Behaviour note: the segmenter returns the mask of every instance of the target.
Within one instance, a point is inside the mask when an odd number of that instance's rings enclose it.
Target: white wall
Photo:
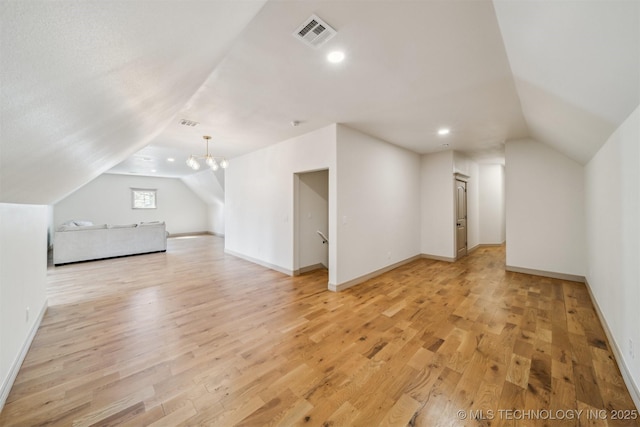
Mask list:
[[[419,255],[420,251],[420,201],[420,155],[356,131],[344,125],[338,125],[337,140],[337,189],[338,245],[337,284],[339,285],[406,259]]]
[[[329,205],[334,207],[335,187],[335,161],[336,125],[331,125],[320,129],[233,159],[226,171],[225,180],[225,251],[289,273],[295,271],[294,258],[294,173],[325,169],[329,169]],[[329,252],[331,266],[335,253],[335,239],[331,238]],[[336,224],[329,216],[330,236],[335,236],[335,231],[331,228]],[[331,268],[329,281],[335,280],[335,272]]]
[[[224,189],[224,175],[225,171],[222,168],[215,172],[207,168],[205,170],[181,178],[182,182],[207,204],[207,226],[206,230],[217,235],[224,236],[224,204],[225,200]]]
[[[4,403],[19,367],[38,326],[40,316],[46,308],[47,231],[48,221],[48,206],[33,205],[0,204],[0,378],[2,387],[0,391],[0,411]]]
[[[179,179],[109,174],[103,174],[56,204],[54,208],[54,221],[56,228],[62,223],[70,219],[89,220],[95,223],[120,224],[135,223],[143,221],[165,221],[167,230],[170,234],[198,232],[203,232],[209,229],[207,205]],[[131,187],[136,188],[157,188],[157,209],[131,209]]]
[[[215,203],[207,206],[207,216],[208,222],[207,231],[219,236],[224,236],[225,230],[225,224],[224,203]]]
[[[451,259],[456,258],[454,240],[455,236],[454,217],[454,189],[453,185],[454,155],[452,150],[421,156],[421,187],[420,191],[421,197],[421,254]]]
[[[588,250],[588,261],[587,280],[597,303],[622,358],[621,362],[629,374],[625,378],[632,381],[635,391],[636,405],[640,407],[640,327],[640,233],[640,108],[637,108],[630,116],[612,135],[605,144],[585,167],[586,223]],[[630,340],[633,341],[635,358],[630,355]]]
[[[479,164],[479,240],[480,244],[501,244],[505,242],[506,231],[505,226],[505,181],[504,166],[500,164]]]
[[[52,205],[47,205],[47,221],[48,235],[47,237],[48,247],[51,248],[53,244],[53,239],[55,230],[54,217],[54,206]]]
[[[556,273],[581,276],[585,276],[585,235],[583,166],[546,145],[530,140],[507,142],[505,151],[506,175],[506,235],[507,247],[506,260],[507,266]]]
[[[420,164],[419,155],[363,134],[342,125],[331,125],[318,130],[234,159],[227,170],[225,196],[226,221],[225,234],[227,252],[291,273],[295,270],[294,249],[294,212],[293,197],[295,173],[329,169],[329,285],[333,288],[419,254],[419,204]]]

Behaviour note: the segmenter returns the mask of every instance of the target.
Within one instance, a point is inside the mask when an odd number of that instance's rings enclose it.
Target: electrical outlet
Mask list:
[[[633,344],[633,341],[630,337],[629,342],[629,354],[632,359],[635,359],[635,356]]]

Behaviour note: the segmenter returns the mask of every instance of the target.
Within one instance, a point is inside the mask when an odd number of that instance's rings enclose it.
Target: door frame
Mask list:
[[[470,178],[469,176],[461,173],[454,173],[453,185],[454,197],[454,216],[453,220],[454,230],[454,259],[457,260],[467,255],[468,253],[468,223],[469,225],[468,216],[468,199],[467,195],[468,191],[468,182]],[[457,181],[464,182],[465,184],[465,250],[463,255],[459,255],[457,239],[457,210],[458,206],[457,191]]]
[[[300,268],[299,252],[300,248],[299,235],[299,225],[301,220],[300,215],[299,197],[300,175],[304,174],[323,171],[327,171],[328,187],[329,194],[327,202],[328,204],[327,218],[328,224],[328,228],[327,232],[330,236],[331,224],[331,217],[330,213],[331,205],[331,189],[330,168],[320,168],[293,172],[293,219],[292,223],[293,231],[292,236],[293,260],[293,276],[297,276],[303,272]],[[327,241],[328,261],[327,270],[331,271],[331,257],[332,247]]]

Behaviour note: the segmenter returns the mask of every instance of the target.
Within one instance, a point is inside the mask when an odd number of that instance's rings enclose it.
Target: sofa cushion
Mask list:
[[[100,224],[100,225],[78,226],[64,226],[60,227],[59,231],[82,231],[89,230],[104,229],[108,228],[106,224]]]
[[[68,231],[72,228],[75,228],[81,226],[90,226],[94,225],[92,221],[78,220],[68,220],[63,223],[58,227],[57,231]]]
[[[110,229],[125,228],[132,228],[137,227],[137,224],[133,223],[135,224],[131,224],[113,225],[109,225],[106,227]]]

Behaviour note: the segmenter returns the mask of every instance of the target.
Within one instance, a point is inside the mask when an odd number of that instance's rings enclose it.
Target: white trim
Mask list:
[[[224,253],[231,255],[262,266],[276,271],[280,272],[289,276],[293,276],[295,275],[293,270],[289,270],[284,268],[252,257],[242,254],[236,252],[225,248]]]
[[[317,264],[306,266],[294,271],[294,276],[298,276],[298,275],[306,273],[320,269],[328,269],[325,265],[321,263],[317,263]]]
[[[439,255],[424,254],[424,253],[419,256],[422,258],[440,261],[449,262],[455,262],[457,258],[438,256]]]
[[[330,291],[337,292],[341,291],[366,281],[376,277],[382,274],[392,270],[403,265],[411,262],[421,258],[420,254],[415,256],[411,257],[382,268],[367,274],[337,285],[330,283],[328,284],[328,288]]]
[[[476,249],[482,247],[499,247],[504,245],[505,243],[505,241],[501,241],[503,242],[495,243],[482,243],[478,244],[473,248]]]
[[[603,327],[603,329],[608,340],[611,345],[612,351],[614,354],[616,363],[620,371],[624,381],[637,409],[640,409],[640,390],[639,385],[634,382],[633,376],[627,366],[624,362],[623,353],[618,344],[615,340],[606,320],[595,298],[587,279],[585,279],[585,284],[596,312]]]
[[[540,270],[518,267],[506,265],[506,271],[514,272],[546,277],[562,280],[584,283],[586,282],[586,278],[584,276],[568,274],[564,273],[551,272]]]
[[[499,247],[503,246],[505,242],[504,241],[501,243],[485,243],[477,244],[471,248],[469,249],[467,254],[469,254],[474,251],[480,248],[487,247]]]
[[[197,232],[173,233],[169,233],[168,238],[181,237],[199,236],[210,235],[224,238],[224,234],[214,232],[210,231],[199,231]]]
[[[19,371],[37,332],[48,307],[48,301],[45,299],[44,303],[37,318],[24,342],[21,350],[12,364],[9,370],[9,373],[2,385],[0,389],[0,413],[4,406]]]
[[[457,172],[455,172],[454,175],[454,179],[457,180],[467,183],[470,179],[470,176],[463,173]]]

